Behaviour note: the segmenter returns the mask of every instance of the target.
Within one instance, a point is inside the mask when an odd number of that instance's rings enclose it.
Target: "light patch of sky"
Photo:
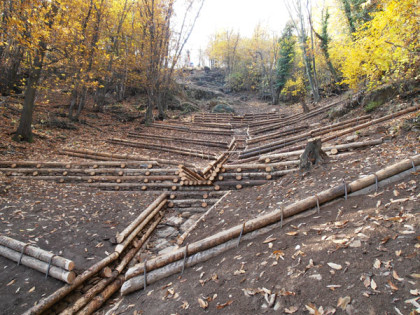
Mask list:
[[[222,30],[231,30],[238,31],[243,37],[250,37],[258,23],[266,29],[280,34],[282,29],[287,21],[289,16],[283,0],[206,0],[198,20],[187,44],[185,48],[191,52],[191,61],[197,66],[199,50],[205,50],[212,34]]]

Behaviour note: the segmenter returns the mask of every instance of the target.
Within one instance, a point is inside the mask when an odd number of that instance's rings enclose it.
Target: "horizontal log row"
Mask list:
[[[370,116],[365,116],[360,118],[354,119],[349,120],[351,121],[346,121],[326,126],[314,129],[311,130],[302,134],[291,137],[281,140],[272,142],[268,144],[259,146],[254,148],[250,148],[243,152],[251,152],[257,150],[266,148],[287,142],[294,141],[298,141],[304,139],[308,139],[329,133],[335,131],[344,129],[352,126],[359,125],[367,121]]]
[[[211,160],[217,159],[213,153],[205,153],[202,151],[193,150],[170,146],[164,145],[149,144],[138,142],[121,139],[114,138],[107,141],[108,143],[121,145],[139,148],[141,148],[166,152],[174,153],[182,155],[191,156]]]
[[[178,165],[179,163],[175,161],[171,160],[155,158],[152,159],[148,157],[135,155],[103,152],[96,151],[84,149],[76,149],[66,148],[58,152],[61,154],[80,157],[88,159],[98,160],[105,161],[148,161],[152,160],[160,164],[165,165]],[[194,165],[187,163],[183,163],[189,167],[194,167]]]
[[[277,130],[278,128],[282,128],[286,126],[294,124],[304,120],[326,112],[333,107],[341,104],[348,100],[339,100],[341,101],[334,102],[325,106],[312,110],[307,113],[302,113],[290,116],[284,119],[280,119],[276,122],[272,124],[265,127],[259,128],[255,128],[249,131],[253,134],[258,134],[270,131]],[[356,94],[353,98],[358,96],[360,94]]]
[[[344,151],[371,146],[378,145],[384,142],[382,137],[378,139],[369,140],[361,142],[354,142],[345,144],[329,146],[322,147],[322,150],[328,154],[333,155]],[[263,161],[266,163],[273,163],[271,162],[279,161],[290,158],[295,158],[301,155],[305,150],[298,150],[296,151],[289,152],[274,154],[270,154],[262,156],[258,158],[259,161]]]
[[[300,132],[304,130],[309,128],[309,125],[299,126],[290,128],[276,132],[261,136],[257,136],[247,140],[247,144],[251,144],[272,139],[274,139]],[[370,114],[365,116],[359,117],[352,119],[347,120],[333,124],[311,130],[311,137],[317,136],[317,133],[327,130],[334,131],[334,128],[341,126],[342,127],[346,126],[347,127],[361,123],[371,118]]]
[[[207,140],[202,140],[180,137],[152,135],[135,133],[129,132],[128,137],[140,139],[154,140],[171,142],[186,143],[205,146],[214,147],[218,147],[226,149],[228,147],[228,143],[227,142],[223,142]]]
[[[0,168],[10,168],[14,169],[19,168],[33,168],[40,169],[45,168],[54,169],[52,168],[61,169],[80,169],[93,168],[93,169],[109,167],[124,168],[134,167],[139,168],[151,168],[160,164],[155,161],[140,161],[120,162],[112,161],[106,162],[102,161],[94,162],[56,162],[34,161],[0,161]]]
[[[153,174],[157,174],[154,176],[174,175],[178,175],[178,169],[154,169],[118,168],[109,168],[71,169],[39,168],[41,169],[33,168],[0,168],[0,171],[5,173],[6,176],[17,176],[21,175],[38,176],[139,176],[149,176]]]
[[[173,130],[197,134],[210,134],[215,135],[228,136],[233,135],[233,131],[229,130],[212,129],[208,129],[192,128],[181,125],[156,123],[154,123],[150,126],[158,129]]]
[[[310,138],[311,134],[306,132],[305,134],[289,138],[274,142],[258,147],[247,150],[242,153],[239,158],[242,159],[256,156],[273,151]],[[356,131],[373,125],[382,122],[419,110],[418,106],[413,106],[392,114],[360,124],[354,127],[348,128],[338,132],[333,135],[321,138],[322,142],[326,142],[346,134],[352,133]],[[298,150],[304,148],[305,145],[299,145],[287,150]],[[316,134],[317,135],[325,133],[329,133],[328,129]]]

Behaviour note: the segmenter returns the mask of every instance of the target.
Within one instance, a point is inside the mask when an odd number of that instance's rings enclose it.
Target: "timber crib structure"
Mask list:
[[[322,126],[316,122],[311,123],[310,118],[319,117],[334,107],[340,105],[343,101],[317,108],[307,113],[286,116],[277,112],[244,115],[200,113],[194,116],[191,122],[182,124],[176,121],[160,122],[135,132],[129,132],[126,138],[112,138],[105,141],[114,149],[97,151],[76,147],[64,148],[57,153],[78,160],[49,162],[39,161],[0,161],[0,171],[12,178],[53,181],[62,184],[70,183],[93,189],[113,191],[135,191],[158,192],[158,197],[125,228],[116,235],[117,244],[113,252],[77,276],[68,268],[61,271],[63,281],[67,283],[61,289],[42,299],[24,314],[40,314],[46,311],[63,314],[90,314],[97,310],[114,294],[119,291],[124,295],[146,287],[150,284],[224,252],[237,246],[239,235],[244,239],[251,239],[274,228],[282,226],[284,220],[303,211],[315,208],[330,201],[366,188],[398,175],[419,170],[420,156],[416,155],[355,181],[336,186],[272,212],[183,247],[176,247],[168,251],[162,250],[146,260],[139,258],[143,246],[162,224],[170,220],[169,215],[182,216],[195,222],[172,237],[172,243],[183,244],[191,231],[232,191],[263,184],[299,170],[299,159],[308,140],[317,137],[321,139],[324,151],[333,159],[339,159],[352,154],[352,150],[379,145],[386,141],[385,137],[364,139],[356,137],[342,137],[395,118],[420,113],[418,105],[375,119],[367,115]],[[89,290],[69,305],[60,303],[78,287],[89,284]],[[142,151],[162,152],[178,158],[153,158]],[[117,151],[122,147],[133,149],[133,154],[122,154]],[[100,281],[91,282],[93,277],[100,277]],[[21,242],[7,239],[8,244]],[[205,166],[200,168],[195,165],[204,162]],[[154,134],[160,130],[166,134]],[[187,157],[188,163],[182,160]]]

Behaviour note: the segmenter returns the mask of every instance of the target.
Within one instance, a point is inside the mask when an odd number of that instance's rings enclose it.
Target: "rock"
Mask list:
[[[235,113],[235,110],[230,106],[226,104],[218,104],[212,109],[212,113]]]
[[[182,224],[180,228],[180,232],[183,233],[189,229],[199,218],[202,215],[200,214],[196,214],[194,215],[193,215],[186,221]]]
[[[174,216],[171,217],[166,220],[166,224],[173,226],[177,226],[181,225],[183,221],[184,221],[182,217]]]
[[[358,140],[359,138],[359,137],[356,133],[355,135],[351,135],[346,137],[345,141],[348,142],[353,142]]]
[[[161,228],[163,229],[158,229],[155,235],[159,238],[164,238],[164,239],[172,237],[177,235],[178,234],[178,230],[176,228],[172,227],[168,226],[170,227]]]

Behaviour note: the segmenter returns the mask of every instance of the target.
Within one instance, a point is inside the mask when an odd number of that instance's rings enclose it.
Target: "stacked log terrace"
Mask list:
[[[105,190],[166,190],[177,189],[180,185],[179,172],[177,168],[152,168],[160,165],[155,161],[126,161],[122,162],[112,161],[84,162],[49,162],[27,161],[0,161],[0,171],[7,176],[18,176],[23,179],[52,180],[61,183],[81,183],[85,185]]]
[[[285,162],[267,164],[259,163],[247,164],[232,164],[224,165],[214,184],[216,190],[230,190],[234,189],[238,190],[247,187],[262,185],[268,182],[279,178],[289,173],[296,171],[300,161],[287,161]]]
[[[141,161],[141,162],[153,160],[163,165],[179,165],[176,161],[164,159],[146,157],[137,155],[123,154],[103,152],[96,151],[84,149],[79,149],[65,148],[59,152],[60,154],[75,157],[86,159],[98,160],[105,161]],[[194,165],[189,163],[184,164],[190,167],[194,167]]]
[[[315,109],[307,113],[302,113],[276,119],[270,119],[269,123],[265,124],[265,127],[260,127],[262,122],[257,122],[250,125],[250,133],[255,135],[260,134],[266,132],[274,131],[287,126],[298,124],[302,121],[318,115],[323,114],[332,108],[349,101],[347,100],[340,100]],[[352,100],[358,98],[360,94],[357,94],[352,97]]]
[[[133,222],[122,231],[116,235],[117,243],[114,252],[96,263],[74,279],[72,283],[61,288],[49,296],[41,300],[24,314],[40,314],[44,312],[66,314],[91,314],[99,308],[115,293],[119,290],[124,281],[124,273],[130,265],[138,262],[137,256],[139,252],[156,228],[163,216],[167,201],[167,194],[163,193],[148,207],[143,211],[139,215]],[[82,285],[87,287],[82,296],[78,294],[68,297],[76,288],[80,288]],[[64,298],[74,300],[68,307],[68,303],[61,303]]]
[[[418,106],[413,106],[397,112],[372,120],[361,123],[347,121],[329,126],[318,128],[305,133],[290,137],[251,148],[248,148],[240,154],[239,159],[245,159],[249,158],[258,159],[257,157],[263,154],[273,152],[275,151],[279,153],[289,151],[303,149],[306,144],[302,142],[314,137],[323,136],[321,139],[323,143],[336,139],[344,135],[347,135],[352,133],[379,123],[399,117],[419,110]],[[294,146],[290,146],[300,142],[302,143]],[[351,123],[353,127],[349,127]],[[327,134],[332,133],[331,136]]]
[[[206,140],[201,140],[189,138],[183,138],[168,136],[162,136],[134,133],[130,132],[127,137],[133,138],[150,140],[154,140],[170,142],[179,143],[193,144],[202,146],[215,147],[226,149],[228,148],[228,143],[226,142]]]
[[[75,266],[74,262],[68,259],[61,257],[32,245],[24,243],[6,236],[0,236],[0,255],[23,265],[34,269],[54,278],[69,284],[73,282],[76,276],[75,272],[73,270]]]
[[[242,116],[232,115],[234,114],[204,113],[196,114],[193,118],[194,122],[202,126],[205,126],[202,124],[219,124],[221,123],[228,124],[235,128],[239,128],[248,127],[251,123],[263,124],[264,121],[283,117],[285,116],[276,112],[271,112],[269,113],[251,114],[247,114]]]
[[[231,136],[235,133],[234,132],[233,130],[228,130],[212,128],[204,129],[205,128],[200,128],[188,127],[184,125],[173,124],[161,123],[157,123],[155,122],[150,126],[159,129],[174,130],[180,132],[185,132],[195,134],[214,135],[227,136]]]
[[[127,146],[146,149],[153,150],[162,151],[182,155],[201,158],[203,159],[212,160],[216,159],[214,153],[210,152],[206,152],[195,150],[177,147],[159,144],[154,144],[127,140],[115,138],[107,140],[108,143]]]

